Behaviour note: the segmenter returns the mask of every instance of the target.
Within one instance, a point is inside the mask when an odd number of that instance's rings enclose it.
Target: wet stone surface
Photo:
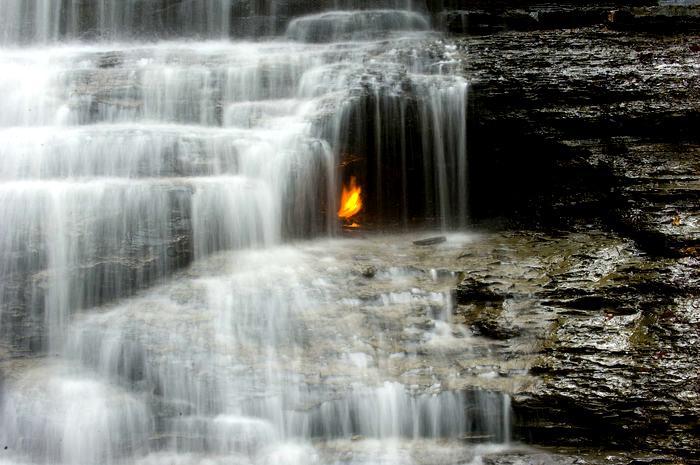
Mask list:
[[[669,463],[690,459],[697,445],[698,391],[697,365],[700,330],[698,262],[693,258],[651,258],[627,238],[583,225],[577,229],[546,232],[531,230],[446,236],[445,242],[421,247],[412,242],[434,236],[430,232],[405,235],[354,232],[355,239],[313,241],[264,251],[246,251],[218,254],[176,275],[170,283],[78,316],[71,326],[65,366],[49,360],[7,359],[2,365],[4,382],[21,407],[23,388],[31,395],[51,383],[75,373],[72,362],[98,370],[115,349],[131,362],[116,373],[113,397],[129,404],[139,399],[158,420],[151,436],[155,450],[203,431],[176,419],[211,407],[174,401],[207,391],[218,409],[248,401],[253,408],[283,386],[297,395],[283,400],[283,410],[296,419],[285,434],[296,435],[295,422],[305,418],[312,429],[313,448],[294,452],[328,461],[346,457],[354,463],[370,463],[379,453],[387,463],[458,464],[469,458],[491,464],[600,464]],[[408,403],[397,418],[401,426],[406,418],[426,420],[412,402],[436,406],[438,430],[425,430],[410,442],[375,441],[374,423],[360,424],[342,432],[353,440],[331,440],[342,410],[362,412],[382,399]],[[469,442],[504,441],[504,429],[512,421],[514,440],[553,448],[542,451],[517,445],[469,446]],[[483,412],[502,417],[506,412],[500,392],[512,396],[512,419],[479,417]],[[456,408],[481,427],[473,429],[451,421]],[[236,399],[216,396],[221,385],[235,386]],[[232,320],[226,317],[230,304],[243,310],[242,319]],[[232,297],[252,280],[256,280],[259,290]],[[252,389],[259,377],[268,379],[265,394]],[[174,400],[167,386],[183,386]],[[204,426],[210,420],[191,417]],[[84,389],[104,389],[87,383]],[[410,429],[395,432],[411,436]]]
[[[648,451],[645,458],[610,452],[599,457],[605,462],[636,463],[697,462],[700,383],[698,367],[700,327],[698,319],[700,264],[698,260],[698,125],[700,58],[697,53],[696,10],[692,8],[621,8],[618,13],[586,26],[569,24],[565,16],[548,27],[490,27],[480,35],[455,37],[466,72],[470,76],[471,152],[472,211],[477,219],[502,218],[519,232],[503,235],[500,256],[494,250],[475,265],[473,251],[462,254],[466,278],[461,287],[472,294],[472,303],[460,303],[457,312],[477,334],[504,342],[515,353],[522,347],[517,343],[528,334],[538,341],[529,350],[531,384],[518,391],[513,400],[516,435],[534,443],[604,450]],[[490,20],[503,20],[508,8],[488,11]],[[577,455],[580,460],[597,460],[591,452]],[[570,5],[559,9],[575,11],[583,6]],[[559,228],[565,233],[541,232]],[[539,463],[530,457],[522,463]]]
[[[697,365],[700,336],[699,302],[700,264],[695,258],[660,259],[647,256],[626,239],[598,231],[554,233],[520,232],[499,235],[492,249],[470,249],[461,255],[468,283],[478,282],[488,286],[489,291],[503,296],[502,305],[484,304],[480,295],[475,295],[471,304],[463,300],[456,311],[483,336],[508,341],[502,353],[505,358],[526,356],[533,382],[518,388],[514,400],[516,434],[534,443],[559,445],[566,444],[653,452],[690,459],[698,448],[697,435],[700,389]]]
[[[456,38],[466,73],[472,81],[471,98],[470,158],[472,211],[477,218],[501,216],[537,223],[555,223],[583,217],[589,222],[599,219],[637,241],[647,251],[658,255],[697,256],[697,167],[700,58],[696,52],[697,33],[665,35],[615,31],[599,26],[531,31],[509,31],[496,34]]]

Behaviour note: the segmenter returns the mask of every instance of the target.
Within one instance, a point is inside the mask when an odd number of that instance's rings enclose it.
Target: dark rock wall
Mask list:
[[[515,4],[470,8],[460,1],[459,10],[441,13],[442,26],[453,33],[461,49],[467,75],[471,78],[469,136],[470,195],[473,220],[519,228],[579,230],[594,225],[635,241],[640,250],[640,263],[626,265],[601,281],[572,272],[548,274],[550,282],[537,293],[544,315],[558,315],[539,336],[538,359],[531,371],[541,383],[514,397],[516,436],[534,444],[653,453],[659,463],[698,463],[700,376],[698,369],[700,328],[698,324],[700,217],[698,198],[700,141],[700,63],[697,7],[666,7],[563,2],[541,5]],[[471,315],[477,330],[498,339],[510,339],[516,335],[485,317]],[[466,281],[462,288],[489,295],[493,291]],[[594,262],[579,271],[594,274]],[[513,297],[503,293],[499,296],[513,305]],[[594,291],[589,286],[594,282],[606,283]]]
[[[694,173],[699,140],[696,129],[700,125],[700,80],[697,69],[696,35],[655,35],[613,31],[602,28],[499,33],[462,40],[468,72],[473,76],[470,145],[473,211],[477,217],[496,216],[534,218],[545,222],[572,215],[582,217],[594,215],[634,236],[655,253],[692,253],[699,240],[694,226],[697,215]],[[497,135],[506,133],[514,136],[504,140]]]

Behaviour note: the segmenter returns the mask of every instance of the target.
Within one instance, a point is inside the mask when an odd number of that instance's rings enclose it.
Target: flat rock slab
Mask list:
[[[688,460],[700,444],[695,432],[700,414],[700,377],[696,367],[700,355],[700,264],[696,258],[650,257],[642,252],[630,241],[613,234],[583,228],[551,233],[519,231],[497,235],[484,244],[475,245],[460,256],[467,284],[500,296],[502,302],[488,303],[459,298],[455,317],[472,327],[476,334],[504,341],[503,352],[515,359],[531,360],[529,374],[537,380],[516,388],[513,401],[516,435],[533,443],[594,448],[630,450]],[[618,463],[649,459],[627,456]]]
[[[435,245],[443,243],[447,240],[445,236],[440,236],[436,237],[433,237],[414,241],[413,244],[419,246],[428,246]]]

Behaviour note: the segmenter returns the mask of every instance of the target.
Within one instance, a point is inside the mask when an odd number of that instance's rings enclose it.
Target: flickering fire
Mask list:
[[[356,215],[361,211],[363,206],[361,192],[362,194],[362,189],[357,185],[355,176],[350,178],[349,186],[343,186],[340,208],[338,212],[338,217],[346,221]]]

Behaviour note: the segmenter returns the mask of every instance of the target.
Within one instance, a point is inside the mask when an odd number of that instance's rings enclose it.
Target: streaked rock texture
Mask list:
[[[597,462],[592,449],[602,450],[612,463],[697,463],[700,384],[698,370],[700,331],[698,167],[700,114],[700,58],[698,54],[697,7],[666,7],[563,2],[549,6],[509,5],[442,13],[444,27],[456,34],[467,72],[472,78],[470,120],[471,212],[484,223],[539,230],[526,246],[521,241],[531,233],[513,232],[515,239],[505,239],[502,251],[464,267],[469,276],[455,293],[466,296],[458,310],[474,330],[533,356],[529,375],[538,379],[515,395],[516,434],[534,443],[580,448],[586,461]],[[592,224],[609,231],[608,238],[587,233]],[[539,341],[531,347],[518,342],[529,336]],[[551,458],[532,459],[537,463],[551,463]]]

